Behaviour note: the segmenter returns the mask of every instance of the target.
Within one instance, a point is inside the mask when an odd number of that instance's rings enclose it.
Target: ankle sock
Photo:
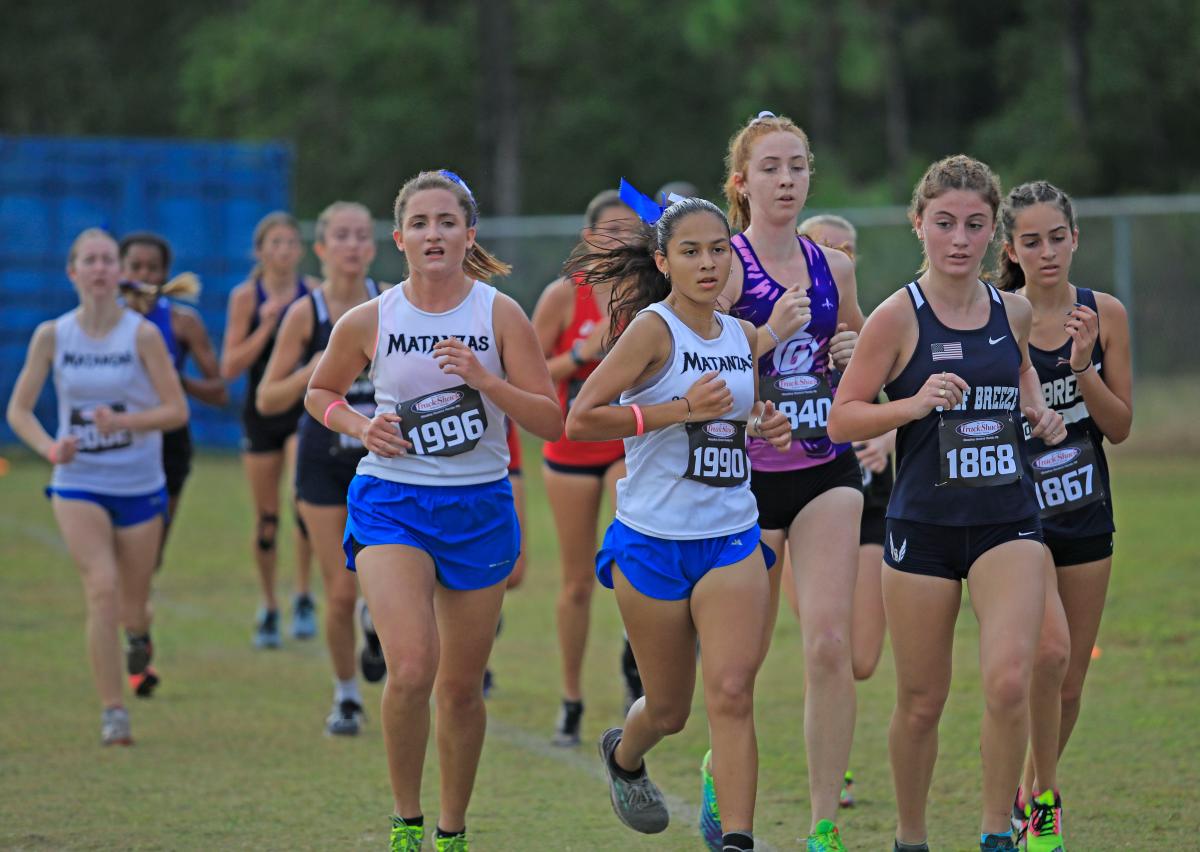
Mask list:
[[[620,778],[626,781],[635,781],[643,777],[646,771],[644,761],[639,769],[633,772],[624,769],[615,761],[615,748],[608,758],[609,765],[612,771]]]
[[[464,824],[463,829],[451,832],[443,830],[440,826],[436,828],[436,838],[447,838],[451,837],[462,836],[466,834],[466,828]]]
[[[724,833],[722,840],[723,852],[751,852],[755,848],[752,834],[748,832],[733,831]]]
[[[357,703],[361,706],[362,702],[359,690],[357,679],[353,677],[345,681],[335,680],[335,694],[334,699],[335,703],[340,703],[345,700],[351,700]]]

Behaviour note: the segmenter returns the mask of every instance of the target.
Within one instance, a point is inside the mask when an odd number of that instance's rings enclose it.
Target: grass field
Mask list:
[[[83,651],[83,596],[40,491],[49,473],[45,465],[17,452],[0,486],[0,847],[7,849],[341,850],[386,848],[390,795],[377,716],[378,687],[366,687],[370,723],[358,739],[331,739],[321,733],[331,697],[331,675],[322,641],[288,642],[274,653],[251,650],[250,629],[256,598],[251,560],[249,499],[235,457],[200,456],[156,591],[156,662],[165,684],[150,702],[131,700],[136,747],[103,749],[98,744],[98,709]],[[1119,454],[1115,460],[1118,528],[1117,560],[1100,642],[1104,654],[1093,666],[1081,721],[1061,769],[1070,850],[1198,848],[1199,719],[1200,557],[1200,458]],[[686,731],[662,744],[649,759],[655,780],[676,800],[672,826],[664,834],[646,838],[626,830],[612,815],[593,749],[596,735],[620,719],[619,624],[610,593],[598,588],[588,666],[584,748],[574,753],[547,745],[559,699],[552,605],[557,583],[554,536],[540,483],[535,446],[526,453],[530,484],[530,578],[505,604],[505,628],[492,659],[499,686],[489,704],[491,725],[469,821],[474,849],[487,850],[700,849],[693,822],[707,729],[699,701]],[[802,663],[797,625],[785,614],[758,686],[756,703],[762,756],[757,833],[773,849],[796,849],[808,823],[802,729]],[[954,686],[941,729],[941,750],[932,792],[931,845],[938,850],[976,848],[979,776],[977,733],[981,710],[974,616],[964,607],[957,637]],[[890,850],[895,814],[886,751],[886,727],[894,695],[889,651],[878,674],[859,691],[859,719],[853,759],[860,805],[841,817],[842,834],[851,850]],[[436,769],[431,758],[426,772],[425,813],[436,814]]]

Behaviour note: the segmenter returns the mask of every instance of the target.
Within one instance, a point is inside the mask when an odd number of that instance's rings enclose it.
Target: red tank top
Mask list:
[[[624,457],[624,445],[622,440],[590,442],[568,440],[565,435],[558,440],[544,444],[544,458],[555,463],[584,467],[608,465]],[[555,342],[553,354],[557,355],[570,351],[575,343],[588,339],[598,323],[606,321],[593,296],[591,286],[575,284],[575,300],[572,320]],[[586,379],[598,366],[599,360],[582,365],[574,372],[558,383],[557,392],[564,417]]]

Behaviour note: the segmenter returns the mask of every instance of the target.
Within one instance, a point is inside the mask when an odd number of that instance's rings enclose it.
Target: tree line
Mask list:
[[[960,149],[989,161],[1008,183],[1044,176],[1082,195],[1200,190],[1200,159],[1193,155],[1193,132],[1200,124],[1200,3],[1145,0],[1136,8],[1094,0],[962,4],[951,0],[610,0],[595,4],[570,0],[211,0],[205,6],[125,0],[101,8],[78,0],[51,4],[10,4],[0,39],[0,129],[7,133],[289,140],[294,149],[296,212],[309,217],[334,198],[360,199],[383,217],[401,181],[424,167],[453,167],[473,183],[485,214],[529,214],[571,212],[623,175],[648,190],[667,180],[690,180],[711,198],[719,193],[725,144],[735,129],[763,108],[791,116],[811,135],[816,162],[812,204],[830,206],[904,202],[925,164]]]

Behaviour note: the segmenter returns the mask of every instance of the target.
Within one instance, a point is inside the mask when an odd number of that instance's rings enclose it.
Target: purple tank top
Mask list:
[[[810,322],[760,358],[759,368],[760,376],[774,376],[810,373],[823,376],[834,390],[840,374],[832,369],[828,353],[830,340],[836,332],[839,302],[837,286],[825,256],[819,247],[808,238],[797,236],[804,255],[811,284],[808,291],[812,315]],[[730,240],[743,266],[743,292],[730,313],[761,327],[768,321],[775,303],[787,289],[767,273],[744,234],[737,234]],[[748,439],[748,452],[752,469],[774,472],[803,469],[824,464],[849,448],[850,444],[834,444],[826,437],[794,440],[788,451],[781,453],[761,439]]]

